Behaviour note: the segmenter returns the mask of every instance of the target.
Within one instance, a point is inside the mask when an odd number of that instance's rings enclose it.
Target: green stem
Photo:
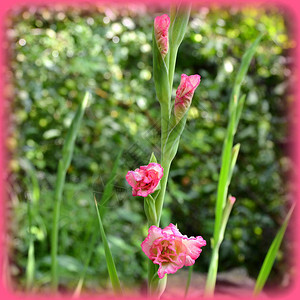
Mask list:
[[[212,258],[211,259],[207,278],[206,283],[204,294],[207,296],[213,296],[215,288],[217,275],[218,267],[219,254],[219,250],[224,238],[225,231],[230,214],[233,205],[228,199],[227,205],[226,205],[223,213],[223,217],[219,234],[218,239],[214,245],[213,246]]]
[[[170,101],[167,102],[169,103],[161,103],[161,144],[164,145],[168,135],[168,129],[170,117]],[[162,154],[163,156],[163,153]]]
[[[213,249],[212,255],[209,267],[208,275],[207,276],[205,290],[204,292],[205,296],[213,296],[215,288],[217,273],[218,268],[219,252],[219,247],[215,246]]]
[[[161,103],[161,164],[164,170],[163,172],[163,176],[161,180],[161,189],[157,198],[155,202],[156,210],[156,226],[159,226],[161,215],[164,199],[167,183],[169,171],[171,163],[170,161],[166,161],[164,157],[164,149],[163,149],[167,139],[168,135],[168,129],[170,117],[170,101],[168,101],[168,104],[165,104]]]
[[[161,163],[164,170],[164,172],[163,176],[161,180],[161,188],[158,196],[156,200],[152,201],[152,200],[155,200],[151,197],[150,201],[146,201],[146,198],[144,203],[149,206],[154,205],[150,208],[155,211],[155,219],[152,218],[151,215],[147,209],[146,207],[145,210],[148,220],[148,227],[149,227],[155,224],[158,228],[159,226],[164,199],[167,183],[170,166],[171,162],[166,162],[165,163],[164,158],[162,153],[162,163]],[[151,281],[158,268],[157,267],[151,260],[149,260],[148,265],[148,290],[150,294],[150,287]],[[161,135],[162,139],[161,142],[161,147],[162,149],[164,145],[167,137],[167,132],[165,128],[167,128],[168,124],[163,121],[163,116],[162,119],[162,124]],[[162,108],[162,116],[164,110]],[[152,202],[153,203],[151,204],[148,202]],[[165,132],[166,134],[163,133]]]
[[[178,49],[178,47],[175,47],[175,46],[170,49],[169,67],[169,78],[170,94],[172,93],[173,80],[174,76],[176,61]]]
[[[222,153],[222,162],[217,192],[217,203],[215,209],[215,220],[214,237],[214,241],[217,241],[219,235],[222,218],[222,213],[221,213],[224,208],[228,191],[228,187],[230,182],[228,180],[230,172],[230,167],[232,159],[232,151],[234,135],[235,127],[236,123],[235,122],[235,114],[232,114],[230,117],[223,148]],[[236,108],[237,101],[235,99],[234,104],[234,108]]]
[[[169,172],[171,163],[171,161],[163,161],[162,159],[162,166],[164,170],[164,174],[161,180],[161,189],[159,194],[156,200],[156,205],[157,221],[156,226],[160,227],[159,226],[164,200],[166,190],[168,179]]]
[[[147,198],[144,199],[145,211],[147,217],[148,223],[148,228],[149,228],[153,225],[158,226],[157,215],[156,210],[155,201],[151,195],[148,195],[149,199]],[[148,260],[148,290],[150,295],[150,293],[151,281],[155,273],[157,272],[158,268],[151,260]]]
[[[149,227],[157,224],[157,216],[156,212],[155,201],[151,195],[148,195],[149,199],[147,198],[145,198],[146,204],[147,202],[148,209],[148,213],[147,217],[148,219],[148,223]]]
[[[186,298],[188,293],[191,281],[191,279],[193,271],[193,265],[189,267],[188,279],[187,280],[185,291],[184,298]]]

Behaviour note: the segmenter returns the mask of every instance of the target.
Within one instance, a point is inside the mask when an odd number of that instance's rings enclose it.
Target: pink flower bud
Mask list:
[[[128,171],[126,178],[127,181],[132,188],[132,196],[139,196],[146,197],[150,194],[154,192],[158,185],[160,180],[163,175],[163,169],[160,164],[156,163],[151,163],[146,166],[142,166],[134,171]]]
[[[190,106],[195,89],[197,88],[200,83],[200,75],[195,75],[187,76],[186,74],[182,74],[181,77],[181,81],[179,86],[176,92],[175,104],[174,111],[176,120],[178,123]]]
[[[168,15],[164,13],[164,15],[156,17],[154,21],[154,33],[158,48],[163,58],[164,58],[168,51],[169,44],[168,39],[168,31],[170,24],[170,19]]]
[[[231,202],[231,206],[232,205],[235,203],[236,199],[234,196],[230,196],[228,197],[230,204]]]
[[[187,236],[180,233],[176,226],[171,223],[170,225],[162,229],[155,226],[151,226],[148,231],[148,235],[141,245],[143,251],[154,263],[159,265],[158,274],[159,278],[163,278],[165,274],[175,273],[176,271],[184,266],[190,266],[194,264],[196,259],[197,259],[202,251],[201,247],[206,246],[206,241],[200,236],[188,238]]]

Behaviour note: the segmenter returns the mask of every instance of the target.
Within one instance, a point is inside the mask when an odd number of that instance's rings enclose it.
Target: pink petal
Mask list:
[[[170,19],[168,15],[166,14],[162,14],[164,15],[159,16],[154,19],[154,23],[155,31],[158,33],[166,33],[168,30],[170,23]]]
[[[135,173],[132,171],[128,171],[127,176],[126,174],[126,179],[129,184],[131,187],[135,187],[137,183],[135,179],[133,174]]]
[[[150,170],[155,170],[158,174],[158,179],[160,180],[162,178],[163,174],[163,169],[160,164],[156,163],[151,163],[149,164],[147,169]]]
[[[154,32],[156,41],[160,52],[163,57],[167,54],[169,45],[168,38],[168,31],[170,24],[170,19],[168,15],[164,13],[164,15],[156,17],[154,21]]]
[[[189,76],[189,80],[192,85],[194,89],[195,90],[198,86],[200,83],[200,79],[201,79],[200,75],[196,75],[198,74]]]
[[[181,97],[185,94],[190,90],[192,86],[188,83],[188,76],[186,74],[182,74],[181,77],[181,81],[179,86],[176,92],[176,97]]]
[[[152,245],[155,240],[161,237],[163,237],[162,233],[162,229],[157,227],[153,225],[153,226],[150,227],[148,231],[148,235],[144,241],[142,242],[141,246],[144,253],[150,258],[151,255],[150,250],[150,249]]]
[[[183,263],[182,265],[177,265],[173,263],[163,263],[165,264],[161,264],[158,270],[158,275],[161,280],[163,278],[165,274],[172,274],[176,272],[179,269],[183,267]]]
[[[186,261],[185,265],[188,266],[192,265],[199,256],[202,251],[201,247],[206,245],[206,241],[200,236],[199,236],[195,238],[183,238],[182,242],[186,247],[187,250],[186,255]]]
[[[195,75],[187,76],[186,74],[182,74],[181,77],[181,81],[179,86],[176,92],[176,95],[174,108],[174,112],[176,119],[177,122],[181,119],[191,105],[193,95],[195,90],[199,84],[200,82],[200,75]]]
[[[149,190],[139,190],[136,192],[137,196],[147,197],[149,194]]]
[[[178,228],[173,224],[171,223],[161,231],[164,233],[165,233],[177,236],[178,237],[182,237],[183,235],[179,232]]]

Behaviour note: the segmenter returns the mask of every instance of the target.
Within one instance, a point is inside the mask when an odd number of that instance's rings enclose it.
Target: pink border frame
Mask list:
[[[6,62],[5,49],[1,46],[0,53],[0,70],[1,74],[0,79],[0,147],[0,168],[1,172],[0,183],[0,235],[1,239],[0,252],[0,295],[5,299],[11,299],[15,300],[22,299],[47,300],[53,297],[56,299],[74,299],[69,295],[35,294],[29,294],[11,291],[7,286],[5,280],[5,266],[4,259],[6,255],[4,233],[6,229],[5,224],[6,215],[5,210],[5,201],[6,197],[4,185],[5,185],[5,169],[8,159],[8,155],[5,150],[5,140],[6,134],[5,129],[5,125],[8,121],[5,117],[5,111],[7,111],[8,101],[5,97],[5,80]],[[293,31],[294,37],[297,43],[294,53],[295,63],[293,71],[298,83],[299,79],[298,71],[300,66],[300,50],[299,46],[300,40],[299,32],[300,24],[300,3],[296,0],[290,0],[286,1],[282,0],[262,1],[248,0],[244,1],[240,0],[191,1],[185,1],[186,2],[197,4],[209,5],[214,4],[233,5],[243,5],[248,4],[259,5],[273,5],[283,7],[293,18]],[[106,5],[133,3],[151,3],[151,5],[162,4],[161,0],[116,0],[107,1],[96,0],[92,1],[76,0],[14,0],[3,0],[0,4],[0,39],[2,46],[5,39],[5,18],[8,12],[15,7],[27,5],[42,5],[65,4],[71,5],[102,4]],[[300,119],[300,84],[292,88],[296,99],[293,109],[293,115],[296,122],[291,128],[291,132],[293,144],[293,149],[290,149],[292,157],[294,161],[295,171],[292,180],[298,188],[300,181],[300,175],[299,171],[300,163],[300,124],[298,120]],[[299,244],[300,222],[297,217],[299,212],[299,208],[297,204],[294,214],[293,223],[293,231],[295,243],[293,259],[296,269],[294,281],[287,291],[274,297],[278,299],[299,299],[300,292],[299,257]],[[94,295],[82,295],[79,299],[118,299],[116,297],[92,294]],[[134,295],[121,297],[123,299],[143,299],[143,297]],[[300,192],[296,189],[294,197],[294,201],[298,201]],[[213,299],[232,299],[232,297],[224,296],[217,296]],[[176,1],[165,0],[164,6]],[[254,298],[250,296],[244,295],[242,299]],[[266,297],[260,296],[255,299],[263,299]]]

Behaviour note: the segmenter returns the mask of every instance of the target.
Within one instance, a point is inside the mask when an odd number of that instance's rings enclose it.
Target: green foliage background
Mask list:
[[[12,154],[10,162],[10,183],[7,187],[10,197],[10,274],[19,287],[23,287],[28,245],[27,202],[32,191],[39,192],[33,181],[38,180],[40,191],[38,209],[35,213],[34,230],[37,269],[34,289],[47,289],[50,278],[50,239],[54,184],[57,166],[67,129],[86,90],[90,90],[93,96],[84,118],[77,141],[72,163],[68,171],[61,216],[59,247],[59,256],[61,287],[67,289],[75,288],[88,250],[96,216],[93,201],[93,191],[100,196],[120,148],[124,149],[115,185],[115,193],[108,206],[104,222],[121,281],[129,286],[139,284],[146,278],[146,258],[139,246],[148,232],[141,198],[133,197],[124,177],[128,170],[147,164],[153,150],[159,158],[159,104],[156,100],[152,74],[152,25],[154,16],[167,10],[150,11],[143,5],[137,7],[116,9],[102,7],[66,8],[28,7],[13,11],[8,21],[7,32],[11,56],[9,77],[12,100],[11,133],[6,143]],[[242,144],[230,191],[237,198],[220,253],[220,271],[242,266],[246,268],[250,276],[256,277],[268,248],[286,213],[287,193],[290,162],[287,156],[288,136],[288,108],[293,99],[288,89],[290,82],[292,62],[291,50],[295,45],[288,33],[287,18],[276,8],[199,7],[193,11],[185,38],[179,50],[175,75],[174,94],[179,83],[181,73],[202,75],[201,84],[195,93],[186,128],[171,170],[162,224],[177,223],[182,233],[190,235],[202,235],[208,242],[195,266],[198,271],[207,272],[210,255],[210,241],[213,231],[214,209],[221,151],[227,120],[227,109],[231,87],[243,53],[260,32],[267,32],[251,64],[242,92],[248,94],[235,141]],[[103,248],[100,241],[96,246],[85,284],[86,290],[107,287],[108,281]],[[280,284],[287,270],[286,257],[281,251],[272,273],[273,283]]]

